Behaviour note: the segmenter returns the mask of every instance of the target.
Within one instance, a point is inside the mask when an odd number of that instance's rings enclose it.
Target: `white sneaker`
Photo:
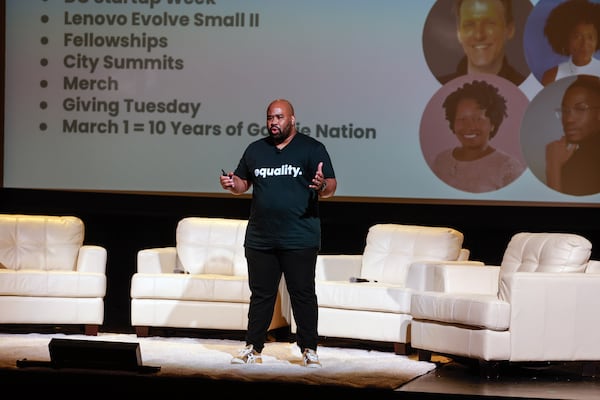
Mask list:
[[[306,348],[303,353],[303,360],[304,366],[308,367],[309,368],[321,368],[322,366],[320,362],[319,363],[319,358],[316,351],[308,348]]]
[[[232,358],[231,361],[232,364],[262,364],[262,358],[261,354],[254,349],[252,344],[249,344],[239,351],[238,355]]]

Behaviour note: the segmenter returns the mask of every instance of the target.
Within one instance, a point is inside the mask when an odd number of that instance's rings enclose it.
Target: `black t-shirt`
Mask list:
[[[562,182],[562,192],[566,194],[577,195],[588,195],[600,193],[600,133],[597,133],[589,139],[579,144],[579,147],[562,168],[561,180]]]
[[[281,150],[277,149],[270,137],[264,138],[251,143],[246,149],[235,171],[237,176],[252,183],[252,202],[250,216],[245,239],[245,247],[262,250],[275,249],[321,248],[321,231],[318,204],[318,193],[309,187],[314,176],[319,162],[323,161],[323,173],[326,178],[335,178],[330,156],[322,143],[311,137],[297,132],[291,142]]]
[[[508,80],[512,82],[517,86],[521,84],[526,78],[526,77],[509,64],[507,59],[504,57],[503,62],[501,69],[497,75]],[[466,75],[468,74],[467,58],[463,57],[457,66],[456,71],[448,75],[438,77],[439,83],[444,84],[458,77]]]

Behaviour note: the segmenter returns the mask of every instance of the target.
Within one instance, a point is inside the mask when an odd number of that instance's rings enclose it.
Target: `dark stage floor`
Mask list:
[[[600,400],[600,378],[580,376],[580,369],[561,366],[521,367],[505,367],[499,379],[492,380],[480,377],[478,371],[467,364],[447,360],[439,365],[437,369],[394,390],[352,389],[345,387],[330,387],[303,385],[287,385],[272,383],[250,383],[182,378],[160,378],[147,373],[117,372],[95,370],[56,369],[31,367],[14,370],[0,370],[0,384],[6,392],[17,390],[20,399],[38,399],[42,396],[63,399],[100,398],[109,400],[113,396],[134,396],[138,398],[167,398],[197,392],[199,398],[216,395],[222,399],[236,398],[253,399],[280,399],[290,396],[301,398],[332,396],[337,399],[509,399],[555,399]]]
[[[112,373],[108,371],[82,370],[31,368],[0,372],[0,384],[6,392],[18,393],[18,399],[38,399],[42,396],[53,399],[109,399],[113,396],[141,398],[167,398],[197,392],[198,398],[215,397],[223,399],[235,398],[254,399],[280,399],[289,396],[300,398],[331,396],[338,399],[504,399],[555,399],[596,400],[600,398],[600,379],[547,375],[547,371],[541,374],[508,375],[492,381],[483,379],[463,365],[450,362],[430,373],[420,377],[395,390],[354,389],[335,387],[288,385],[269,383],[246,383],[231,381],[215,381],[192,379],[162,378],[154,377],[150,374],[126,373]]]
[[[593,371],[596,376],[588,376],[590,371],[585,369],[588,366],[580,363],[547,364],[542,363],[525,365],[505,365],[500,368],[500,377],[496,379],[490,379],[481,376],[478,368],[463,360],[459,362],[447,360],[443,363],[438,363],[437,369],[406,384],[396,390],[399,399],[406,398],[433,399],[474,399],[478,398],[493,399],[554,399],[595,400],[600,399],[600,378],[599,371],[596,366]]]
[[[600,400],[600,362],[593,365],[580,363],[562,363],[502,364],[498,380],[481,377],[478,365],[468,360],[453,359],[437,355],[431,360],[437,364],[437,369],[394,390],[356,389],[345,387],[332,387],[270,383],[249,383],[209,379],[161,377],[147,373],[85,369],[30,367],[6,370],[0,369],[0,385],[6,394],[11,392],[21,399],[37,399],[41,397],[53,399],[98,399],[111,400],[112,396],[139,398],[159,398],[163,400],[191,394],[200,399],[211,397],[222,399],[238,398],[249,399],[283,399],[290,397],[307,399],[316,396],[333,400],[362,399],[544,399]],[[360,341],[351,341],[340,339],[323,338],[323,345],[361,347],[393,351],[393,347]],[[234,337],[242,333],[204,332],[200,336],[225,336]],[[192,331],[160,332],[164,335],[192,335]]]

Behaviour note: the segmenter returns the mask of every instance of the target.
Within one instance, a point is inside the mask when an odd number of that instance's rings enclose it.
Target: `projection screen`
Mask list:
[[[221,169],[234,170],[247,144],[266,135],[265,114],[267,103],[276,98],[288,98],[295,107],[298,130],[322,141],[330,152],[338,180],[337,196],[353,199],[451,202],[581,204],[596,207],[600,202],[600,193],[572,194],[551,188],[546,182],[545,146],[563,135],[561,120],[555,117],[565,91],[576,76],[565,77],[545,86],[540,83],[544,71],[567,58],[554,52],[543,32],[548,13],[562,1],[513,1],[514,30],[506,42],[506,59],[525,78],[518,83],[494,74],[469,73],[445,81],[444,76],[453,73],[465,52],[458,39],[454,1],[260,0],[62,0],[34,1],[6,0],[5,20],[4,188],[209,194],[223,193],[218,179]],[[461,145],[446,119],[444,103],[449,94],[476,81],[493,86],[505,101],[506,113],[488,144],[523,167],[499,186],[463,187],[447,181],[439,174],[462,177],[459,166],[448,166],[446,171],[434,172],[436,155]]]

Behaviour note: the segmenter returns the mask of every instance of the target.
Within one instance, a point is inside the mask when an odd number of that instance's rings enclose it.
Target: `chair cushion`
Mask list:
[[[316,289],[319,307],[325,307],[343,309],[375,311],[395,313],[410,313],[410,307],[412,291],[401,286],[374,282],[353,283],[340,281],[316,281]]]
[[[501,273],[514,272],[583,272],[591,255],[592,244],[589,240],[579,235],[568,233],[535,233],[521,232],[514,235],[506,248],[501,265]]]
[[[369,228],[366,240],[366,244],[363,254],[361,277],[382,282],[404,286],[410,264],[415,261],[439,260],[448,261],[456,261],[461,253],[463,241],[463,234],[455,229],[443,227],[419,226],[395,224],[376,224]]]
[[[589,240],[577,234],[565,233],[551,233],[545,232],[539,233],[521,232],[514,235],[507,246],[503,258],[500,271],[499,296],[501,300],[510,302],[510,290],[512,274],[520,272],[585,272],[591,253],[592,244]]]
[[[210,274],[240,276],[247,276],[247,266],[243,246],[247,224],[247,220],[194,217],[188,217],[179,221],[176,232],[176,247],[179,260],[185,271],[194,274]]]
[[[250,296],[249,285],[246,277],[238,276],[221,276],[209,274],[200,275],[186,274],[153,274],[137,273],[132,276],[131,289],[131,298],[164,299],[171,299],[185,301],[204,301],[248,303]]]
[[[434,292],[416,292],[412,298],[411,310],[413,318],[477,327],[498,331],[508,330],[510,322],[510,304],[498,299],[496,295]]]
[[[70,271],[13,270],[7,269],[5,270],[0,270],[0,296],[46,297],[58,297],[89,298],[104,297],[106,290],[106,275],[101,273],[85,273]]]
[[[51,270],[74,271],[76,267],[78,252],[83,244],[84,236],[84,225],[81,219],[71,216],[16,215],[8,214],[0,214],[0,262],[6,269],[21,270],[42,270],[47,271]]]

